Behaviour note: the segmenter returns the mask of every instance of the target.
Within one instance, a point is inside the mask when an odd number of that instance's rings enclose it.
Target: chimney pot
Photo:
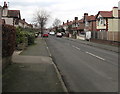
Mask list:
[[[78,17],[75,17],[75,20],[78,20]]]
[[[113,12],[113,17],[118,17],[118,7],[113,7],[112,14]]]
[[[67,23],[69,23],[69,20],[67,20]]]
[[[6,2],[4,2],[4,6],[2,7],[7,8],[8,7]]]
[[[84,13],[84,15],[88,15],[88,13]]]
[[[25,21],[25,19],[22,20]]]

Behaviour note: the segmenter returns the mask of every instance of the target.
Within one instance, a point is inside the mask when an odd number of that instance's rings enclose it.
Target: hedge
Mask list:
[[[3,24],[2,27],[2,57],[5,57],[12,56],[13,53],[15,49],[16,39],[16,31],[15,27],[11,26],[12,25],[7,25]]]
[[[34,44],[35,36],[35,31],[34,30],[25,28],[26,29],[19,27],[17,27],[16,40],[17,45],[21,43],[25,43],[26,37],[28,40],[28,45]]]

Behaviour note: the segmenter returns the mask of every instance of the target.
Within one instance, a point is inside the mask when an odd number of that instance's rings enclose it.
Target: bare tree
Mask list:
[[[56,18],[53,23],[54,28],[55,27],[57,27],[61,24],[61,20],[58,19],[58,18]]]
[[[48,12],[45,10],[39,10],[35,13],[34,18],[35,19],[33,19],[36,24],[38,25],[41,30],[41,35],[42,35],[44,31],[43,31],[45,27],[45,25],[46,25],[48,20],[50,16]]]
[[[53,23],[53,28],[54,26],[57,32],[58,30],[58,28],[61,23],[61,19],[60,21],[58,18],[56,18]]]

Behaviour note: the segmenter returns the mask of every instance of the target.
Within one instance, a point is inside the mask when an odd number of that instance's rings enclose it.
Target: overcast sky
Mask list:
[[[20,10],[21,12],[21,17],[27,19],[25,20],[29,23],[31,23],[33,18],[33,14],[34,14],[36,10],[40,9],[44,9],[48,11],[49,12],[51,16],[51,21],[50,19],[48,27],[49,25],[50,27],[50,23],[52,23],[53,19],[58,18],[63,22],[63,21],[66,22],[68,20],[72,20],[75,18],[73,17],[78,17],[80,20],[84,14],[84,13],[88,13],[90,15],[95,15],[99,12],[97,11],[111,11],[113,6],[118,6],[118,4],[119,0],[0,0],[0,5],[4,6],[3,5],[3,3],[4,1],[9,2],[9,9]]]

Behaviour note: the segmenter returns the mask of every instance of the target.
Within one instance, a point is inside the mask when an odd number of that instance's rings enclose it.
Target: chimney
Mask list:
[[[75,17],[75,20],[78,20],[78,17]]]
[[[67,20],[67,23],[69,23],[69,20]]]
[[[84,22],[85,20],[86,19],[88,18],[88,13],[84,13]]]
[[[8,8],[7,3],[5,1],[4,4],[3,8]]]
[[[25,19],[22,20],[25,21]]]
[[[84,13],[84,16],[88,16],[88,13]]]
[[[112,13],[113,15],[113,17],[118,17],[118,7],[113,7]]]
[[[6,2],[4,2],[4,4],[2,12],[2,16],[5,16],[5,18],[8,14],[8,7]]]

